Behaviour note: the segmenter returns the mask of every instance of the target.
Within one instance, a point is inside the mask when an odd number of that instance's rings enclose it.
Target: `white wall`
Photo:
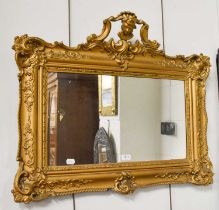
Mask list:
[[[207,82],[207,99],[208,127],[208,131],[207,135],[209,148],[209,153],[210,157],[213,162],[215,175],[214,178],[214,184],[206,187],[204,186],[197,186],[185,185],[181,186],[177,185],[172,185],[172,202],[173,210],[219,210],[219,163],[219,131],[218,127],[219,123],[219,113],[218,94],[217,83],[216,62],[215,62],[217,51],[219,47],[219,19],[218,12],[219,0],[186,0],[180,1],[164,0],[164,15],[165,37],[165,45],[166,53],[171,55],[180,54],[188,55],[202,53],[210,56],[212,68]]]
[[[13,183],[13,179],[17,169],[18,164],[15,162],[18,138],[17,125],[18,85],[16,76],[17,72],[17,68],[14,61],[14,53],[11,49],[14,36],[26,33],[44,38],[50,42],[63,40],[67,45],[68,41],[68,16],[67,0],[32,0],[6,1],[0,0],[0,70],[1,74],[0,81],[1,114],[0,135],[0,210],[29,209],[50,209],[57,210],[66,209],[73,210],[73,201],[71,196],[60,197],[44,200],[44,201],[27,205],[14,203],[12,194],[10,193]],[[184,54],[188,55],[201,52],[211,56],[212,69],[207,85],[207,109],[209,121],[208,126],[208,139],[210,156],[213,161],[215,174],[213,186],[201,187],[190,185],[172,185],[172,210],[219,210],[219,204],[218,200],[219,194],[219,166],[218,162],[219,146],[219,112],[215,59],[217,49],[219,45],[219,19],[217,9],[219,5],[219,0],[187,0],[181,1],[167,0],[163,0],[164,8],[164,17],[165,39],[166,52],[171,55],[178,54]],[[94,0],[90,1],[80,0],[71,0],[71,24],[72,44],[83,42],[88,34],[100,32],[102,25],[102,20],[111,15],[115,15],[124,10],[131,10],[150,25],[149,36],[162,44],[162,31],[161,4],[160,0],[122,0],[118,1],[112,0]],[[169,186],[158,186],[139,190],[132,195],[125,196],[110,192],[102,193],[86,193],[75,195],[76,207],[77,210],[87,210],[91,209],[100,210],[104,209],[107,210],[127,210],[131,209],[170,210]]]
[[[16,160],[18,137],[17,117],[18,103],[18,83],[17,76],[18,70],[14,58],[14,52],[11,48],[13,44],[15,36],[19,35],[28,34],[31,36],[38,36],[50,42],[53,42],[57,40],[63,40],[67,45],[68,41],[68,18],[67,13],[68,9],[67,5],[67,1],[55,0],[34,0],[36,1],[22,0],[17,1],[9,0],[6,1],[0,0],[0,71],[1,75],[0,80],[0,97],[1,101],[0,108],[1,112],[0,135],[0,205],[0,210],[29,209],[51,209],[56,210],[63,209],[63,205],[67,209],[72,209],[73,207],[71,196],[67,196],[64,198],[55,198],[35,204],[35,203],[28,205],[18,204],[13,201],[13,196],[11,192],[14,176],[18,167]]]
[[[168,122],[174,122],[176,127],[175,128],[175,135],[160,135],[160,145],[163,159],[181,159],[186,158],[186,138],[185,115],[185,104],[184,87],[184,83],[183,81],[171,80],[163,80],[161,86],[161,98],[162,96],[161,102],[162,106],[161,119],[162,122],[170,121]]]

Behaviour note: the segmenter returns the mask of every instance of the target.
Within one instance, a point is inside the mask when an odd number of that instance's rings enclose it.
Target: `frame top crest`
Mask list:
[[[176,67],[182,69],[186,68],[191,71],[189,75],[190,76],[197,79],[205,79],[208,77],[210,66],[209,57],[202,55],[193,55],[186,57],[183,55],[178,55],[174,57],[166,55],[163,50],[159,50],[160,45],[156,40],[152,41],[148,39],[148,32],[149,26],[145,21],[138,19],[134,13],[125,11],[116,16],[111,16],[103,21],[103,28],[100,35],[92,34],[87,37],[87,42],[80,44],[76,47],[69,47],[60,42],[56,42],[53,44],[48,43],[41,39],[36,37],[28,37],[28,35],[19,36],[15,37],[15,41],[12,48],[16,51],[16,60],[19,67],[25,66],[25,60],[30,57],[30,54],[33,54],[38,51],[47,51],[45,58],[46,59],[58,57],[58,55],[48,49],[62,49],[63,53],[62,56],[59,52],[59,57],[62,57],[66,59],[77,59],[77,60],[90,57],[93,55],[83,56],[82,53],[89,52],[90,54],[99,52],[107,54],[107,59],[114,60],[119,65],[122,70],[127,70],[129,64],[133,62],[134,58],[139,58],[143,57],[145,63],[147,61],[147,57],[154,58],[160,57],[160,61],[156,63],[166,68],[170,67],[171,68]],[[116,42],[112,37],[107,41],[111,28],[111,22],[115,22],[118,21],[122,21],[121,30],[118,34],[120,39]],[[137,40],[133,43],[129,40],[134,37],[133,30],[136,29],[136,25],[141,25],[140,33],[141,41]]]

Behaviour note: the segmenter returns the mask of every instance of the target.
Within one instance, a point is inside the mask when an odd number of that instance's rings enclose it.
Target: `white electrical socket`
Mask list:
[[[124,161],[130,161],[131,159],[131,154],[122,154],[121,156],[121,160]]]

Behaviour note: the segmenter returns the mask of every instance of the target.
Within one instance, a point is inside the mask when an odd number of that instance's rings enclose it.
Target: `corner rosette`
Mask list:
[[[214,173],[212,171],[212,164],[210,160],[208,159],[205,160],[201,162],[199,161],[195,161],[193,165],[192,177],[190,178],[192,178],[191,182],[194,184],[199,185],[208,185],[213,183],[213,179]]]
[[[50,47],[52,47],[52,45],[39,38],[35,37],[30,37],[26,34],[24,35],[15,37],[14,44],[12,47],[13,50],[15,50],[16,54],[15,58],[17,63],[19,67],[25,67],[25,61],[29,58],[36,52],[42,52],[45,48],[45,46]]]
[[[24,170],[24,164],[20,163],[19,169],[16,175],[14,182],[14,188],[12,192],[14,196],[14,200],[17,202],[23,202],[28,203],[35,200],[39,200],[43,198],[41,197],[46,195],[45,191],[46,177],[44,171],[43,171],[39,169],[33,170],[29,172]],[[46,197],[48,197],[49,196],[48,192]]]
[[[210,70],[211,65],[210,64],[210,58],[207,56],[205,56],[202,54],[198,55],[193,55],[186,58],[185,59],[185,60],[188,64],[189,73],[188,76],[189,77],[196,80],[203,80],[205,81],[208,77]]]

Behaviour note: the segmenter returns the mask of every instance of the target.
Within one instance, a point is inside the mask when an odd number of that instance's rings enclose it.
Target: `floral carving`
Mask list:
[[[80,186],[87,184],[94,181],[90,180],[80,179],[67,179],[65,180],[49,181],[48,180],[47,185],[52,191],[52,189],[59,188],[63,189],[68,190],[72,188],[80,188]]]
[[[78,60],[83,58],[87,58],[87,56],[83,55],[78,52],[72,51],[54,51],[50,50],[50,51],[46,53],[47,58],[54,58],[69,59],[73,59]]]
[[[174,57],[165,56],[162,60],[155,61],[155,63],[164,67],[174,67],[184,70],[182,69],[187,69],[188,73],[187,78],[191,78],[195,80],[206,80],[208,76],[210,69],[210,58],[201,54],[199,55],[194,55],[186,57],[181,55]]]
[[[79,45],[77,49],[90,50],[94,48],[98,47],[106,51],[110,58],[114,60],[125,70],[128,68],[128,62],[133,59],[137,55],[142,55],[149,54],[153,56],[160,54],[164,54],[162,50],[158,50],[159,46],[159,42],[148,40],[148,30],[149,26],[142,20],[138,20],[134,13],[128,12],[121,12],[118,16],[114,17],[113,16],[103,21],[104,25],[102,32],[102,34],[98,36],[95,34],[90,35],[87,39],[87,43]],[[121,39],[117,42],[113,39],[108,40],[110,41],[105,41],[105,37],[106,38],[110,32],[111,28],[111,21],[114,22],[120,20],[122,21],[122,28],[121,26],[122,31],[118,33],[118,34]],[[142,25],[140,33],[141,37],[141,42],[137,40],[134,44],[128,40],[133,37],[132,31],[136,28],[136,24]]]
[[[132,176],[127,172],[122,172],[121,176],[115,180],[115,182],[114,191],[124,194],[128,194],[134,192],[134,191],[136,187],[135,180],[134,176]]]
[[[155,178],[160,178],[164,179],[173,180],[178,181],[176,180],[182,179],[186,182],[188,182],[199,185],[207,185],[212,183],[213,181],[213,179],[212,166],[211,162],[209,160],[205,162],[195,161],[194,162],[191,166],[192,166],[192,171],[190,172],[187,171],[183,172],[172,172],[163,174],[155,175]]]
[[[25,75],[25,79],[24,84],[22,87],[22,90],[24,94],[24,102],[26,105],[27,109],[29,113],[32,111],[32,107],[34,102],[34,69],[32,67],[28,67],[23,70],[23,74]]]
[[[26,123],[23,136],[24,136],[24,142],[23,146],[25,157],[25,159],[24,160],[26,165],[30,167],[33,165],[34,161],[34,141],[33,132],[31,128],[31,126],[30,117],[27,123]]]

